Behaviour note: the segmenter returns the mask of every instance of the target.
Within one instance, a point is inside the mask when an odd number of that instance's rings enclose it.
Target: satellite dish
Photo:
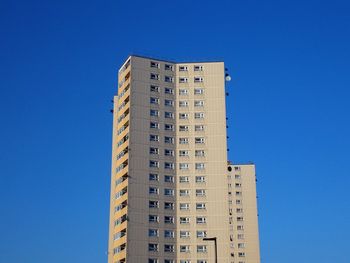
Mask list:
[[[229,82],[230,80],[231,82],[231,76],[229,75],[228,74],[225,78],[225,80]]]

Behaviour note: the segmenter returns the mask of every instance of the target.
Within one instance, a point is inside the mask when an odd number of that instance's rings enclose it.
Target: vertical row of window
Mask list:
[[[228,172],[229,170],[228,179],[228,186],[229,208],[229,216],[230,234],[230,238],[231,256],[234,257],[236,251],[239,258],[244,258],[245,254],[244,247],[245,249],[244,236],[244,220],[242,202],[242,184],[240,170],[240,166],[228,166]],[[244,263],[244,261],[239,261],[239,263]]]
[[[149,114],[151,118],[149,140],[150,141],[149,152],[150,157],[149,164],[150,171],[149,176],[149,185],[148,192],[149,196],[148,200],[149,212],[149,228],[148,233],[149,239],[148,250],[153,256],[157,252],[163,251],[167,258],[162,262],[167,263],[173,263],[177,262],[173,258],[175,250],[175,230],[172,229],[175,223],[175,218],[174,214],[175,206],[175,202],[174,175],[172,174],[175,168],[174,158],[175,154],[174,145],[175,141],[174,137],[175,127],[175,115],[173,111],[174,106],[174,90],[170,84],[174,82],[174,77],[170,74],[162,77],[157,70],[161,68],[161,64],[157,62],[151,61],[150,65],[156,72],[150,74],[150,79],[158,81],[162,79],[167,83],[167,87],[162,88],[158,85],[154,84],[150,84],[150,110]],[[159,237],[164,236],[165,242],[163,245],[156,243],[154,237]],[[164,64],[164,71],[173,71],[175,66],[168,64]],[[168,158],[161,163],[158,157],[160,154]],[[149,258],[149,263],[159,262],[158,258]],[[159,208],[164,209],[165,215],[160,216],[158,213]],[[163,101],[158,97],[161,91],[166,96]],[[159,134],[160,128],[167,133],[161,138]],[[161,112],[159,108],[161,104],[165,106],[166,110]],[[164,224],[164,228],[160,230],[159,225],[161,219]],[[164,168],[164,174],[159,174],[159,168]],[[159,182],[161,180],[165,183],[164,186],[160,186]],[[160,124],[161,117],[167,123]],[[160,200],[160,195],[164,196],[166,200]],[[162,141],[165,145],[158,145]]]

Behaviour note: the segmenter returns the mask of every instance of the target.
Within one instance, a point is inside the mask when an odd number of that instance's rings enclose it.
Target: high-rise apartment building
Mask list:
[[[225,70],[223,62],[176,63],[135,56],[130,56],[119,70],[118,79],[118,95],[114,97],[113,142],[108,263],[212,263],[217,255],[218,262],[259,263],[259,251],[256,212],[255,176],[254,169],[249,166],[247,179],[245,183],[245,166],[227,166],[226,118],[225,111]],[[229,171],[233,167],[240,167],[241,178],[231,178],[237,174]],[[213,243],[204,239],[216,237],[217,246]],[[231,194],[241,192],[239,199]],[[236,181],[241,184],[241,188],[236,187]],[[241,204],[235,203],[236,199],[241,200]]]

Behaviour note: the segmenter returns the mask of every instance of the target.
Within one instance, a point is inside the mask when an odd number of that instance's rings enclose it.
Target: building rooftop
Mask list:
[[[127,57],[129,58],[125,60],[127,61],[130,57],[136,57],[140,58],[153,60],[165,62],[176,64],[194,63],[225,63],[222,61],[218,60],[200,61],[181,61],[175,62],[177,61],[168,60],[157,58],[145,56],[134,54],[132,54]]]

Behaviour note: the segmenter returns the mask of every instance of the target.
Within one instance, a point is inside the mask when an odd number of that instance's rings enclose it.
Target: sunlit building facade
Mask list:
[[[227,166],[227,153],[225,99],[225,70],[223,62],[212,62],[178,63],[136,56],[130,56],[118,71],[118,95],[114,96],[112,166],[108,263],[206,263],[213,262],[217,255],[218,262],[259,263],[259,247],[258,240],[255,183],[244,183],[245,168],[241,168],[242,192],[241,196],[243,207],[233,205],[234,201],[232,194],[236,189],[232,182],[232,166]],[[256,237],[254,249],[237,236],[251,227],[254,221],[256,225],[250,233]],[[256,218],[238,231],[238,218],[244,209],[250,210],[243,219],[244,223],[250,217]],[[251,205],[245,208],[245,184],[250,190],[246,193],[252,195],[249,200],[255,200],[255,211]],[[204,239],[210,237],[217,237],[217,252],[213,243]],[[256,174],[249,170],[250,178]],[[244,234],[243,239],[251,235]]]

